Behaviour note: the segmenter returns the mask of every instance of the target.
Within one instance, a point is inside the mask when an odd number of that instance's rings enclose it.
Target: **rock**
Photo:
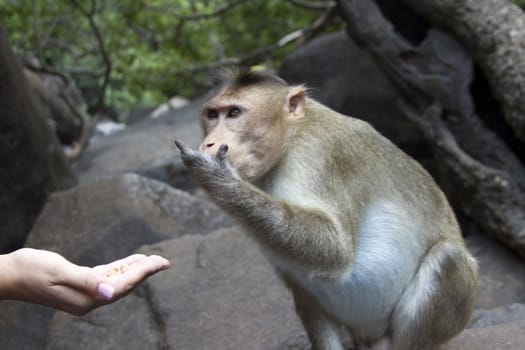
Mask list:
[[[518,302],[525,303],[525,262],[519,259],[516,255],[504,248],[501,244],[486,236],[481,234],[470,234],[465,239],[467,245],[469,250],[478,261],[479,265],[479,282],[477,300],[474,308],[489,309]]]
[[[134,171],[134,173],[169,184],[171,186],[195,194],[197,188],[191,177],[187,168],[180,160],[178,153],[175,157],[169,158],[154,166]]]
[[[181,140],[195,149],[200,143],[203,137],[199,119],[200,109],[204,100],[200,99],[182,109],[172,110],[156,118],[148,118],[130,125],[123,130],[106,137],[99,138],[91,144],[78,162],[73,165],[80,181],[85,183],[110,175],[121,174],[127,172],[138,172],[150,176],[160,173],[157,168],[174,165],[176,169],[182,168],[179,153],[174,144],[175,139]],[[157,180],[163,180],[176,178],[176,176],[167,177],[163,176]],[[153,167],[158,171],[150,171]]]
[[[128,349],[171,349],[163,346],[163,339],[151,309],[146,298],[145,289],[139,286],[131,295],[106,307],[97,309],[82,317],[76,317],[58,311],[50,325],[46,350],[86,349],[103,350]]]
[[[347,36],[344,31],[324,35],[315,39],[303,47],[295,51],[285,58],[278,72],[281,77],[291,83],[306,83],[310,90],[311,95],[320,102],[341,113],[368,121],[379,131],[411,155],[417,159],[425,159],[430,157],[430,153],[420,132],[407,119],[397,106],[397,102],[400,97],[397,91],[374,62],[372,58],[366,51],[361,49]]]
[[[91,139],[91,142],[95,142],[98,139],[115,133],[123,130],[126,128],[126,124],[122,123],[115,122],[111,120],[104,118],[98,122],[95,126],[94,134]]]
[[[150,278],[124,299],[79,317],[38,306],[8,301],[2,302],[0,317],[0,349],[13,349],[211,349],[309,349],[308,340],[294,309],[291,296],[279,280],[255,243],[237,227],[204,197],[197,197],[171,187],[163,183],[134,174],[125,174],[87,183],[70,190],[52,194],[29,236],[28,246],[54,250],[79,263],[89,265],[104,263],[131,253],[159,254],[171,260],[171,268]],[[469,327],[442,349],[467,350],[520,349],[523,343],[523,329],[525,325],[524,280],[524,263],[486,236],[470,233],[465,241],[480,263],[480,285],[476,309]]]
[[[162,104],[153,110],[148,116],[148,117],[153,118],[157,118],[165,114],[168,114],[174,110],[179,109],[186,106],[190,103],[190,101],[180,96],[174,96],[166,102],[167,103]]]
[[[151,112],[157,108],[156,106],[139,106],[127,111],[120,116],[120,118],[124,123],[128,125],[136,123],[148,118]]]
[[[83,317],[76,317],[60,312],[55,315],[50,330],[47,349],[79,349],[79,341],[83,342],[81,349],[156,349],[161,348],[182,350],[231,349],[308,349],[308,340],[294,309],[292,297],[277,277],[255,243],[237,228],[223,229],[206,236],[190,235],[140,249],[143,254],[159,254],[171,260],[171,268],[147,280],[144,286],[146,292],[134,293],[132,298],[106,307]]]
[[[37,93],[31,89],[23,74],[18,60],[12,50],[4,30],[0,27],[0,164],[0,220],[2,227],[0,234],[0,255],[23,246],[27,235],[44,204],[48,193],[69,188],[76,185],[76,179],[64,154],[55,133],[49,122],[49,111],[39,98]]]
[[[467,329],[449,343],[443,346],[443,350],[523,350],[525,342],[525,321],[518,322],[513,322],[502,325],[484,328]]]
[[[47,325],[52,318],[55,311],[47,307],[7,300],[0,301],[1,312],[0,313],[0,349],[11,350],[26,350],[43,349],[45,345],[48,332]]]
[[[196,198],[185,192],[173,188],[163,183],[130,173],[89,183],[67,191],[52,194],[29,235],[26,246],[51,250],[62,254],[72,261],[90,265],[105,263],[109,260],[121,257],[132,253],[141,246],[174,237],[194,233],[205,234],[220,227],[232,225],[231,221],[218,209],[208,201]]]
[[[525,321],[525,304],[516,303],[516,304],[507,305],[505,306],[488,310],[475,310],[472,317],[468,328],[483,328],[512,322],[521,321]]]
[[[237,227],[217,231],[206,236],[190,235],[141,248],[140,253],[163,255],[171,261],[172,268],[149,279],[128,298],[95,311],[85,317],[75,317],[61,312],[57,313],[51,323],[47,349],[101,349],[126,348],[221,349],[308,349],[309,345],[304,331],[295,313],[291,296],[278,279],[254,242]],[[443,346],[444,350],[469,350],[520,349],[523,343],[524,305],[516,304],[509,307],[477,311],[472,326],[476,329],[467,329],[449,343]],[[90,339],[84,342],[79,343],[79,339]],[[127,338],[126,334],[138,335]],[[479,241],[472,238],[470,243]]]
[[[74,81],[67,73],[63,72],[59,74],[51,73],[40,67],[31,65],[31,69],[26,66],[23,70],[25,78],[30,88],[36,95],[41,104],[42,112],[53,122],[56,134],[61,143],[69,145],[76,141],[80,140],[84,123],[83,118],[85,114],[84,110],[86,106],[81,93]]]
[[[133,253],[141,246],[192,233],[206,234],[220,227],[232,225],[232,221],[208,201],[202,198],[198,198],[157,181],[141,177],[134,174],[126,174],[89,183],[64,192],[58,192],[51,195],[29,236],[26,246],[36,248],[52,250],[79,264],[90,266],[106,263]],[[12,301],[3,301],[0,316],[0,349],[43,349],[47,338],[47,326],[54,312],[49,308]],[[147,327],[154,327],[154,316],[147,314],[148,305],[144,296],[139,293],[134,297],[126,298],[113,306],[95,311],[86,318],[95,317],[99,314],[107,315],[112,321],[116,316],[112,313],[121,310],[116,315],[127,313],[131,315],[141,314],[141,321],[148,325],[143,329],[136,329],[133,334],[142,340],[135,339],[136,344],[143,342],[154,342],[159,338],[149,331]],[[121,339],[105,333],[102,338],[108,345],[107,349],[122,348],[114,345]],[[109,323],[90,323],[90,326],[105,331]],[[122,328],[118,334],[125,334],[128,329],[136,326],[119,324]],[[142,349],[151,347],[138,346],[133,348]],[[88,343],[92,337],[86,337]],[[80,348],[73,345],[72,349]],[[60,340],[54,342],[61,344]]]

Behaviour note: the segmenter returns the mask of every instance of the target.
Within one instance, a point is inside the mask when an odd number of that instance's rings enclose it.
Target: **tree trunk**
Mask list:
[[[408,5],[438,27],[451,33],[467,48],[475,60],[480,66],[490,83],[494,95],[502,107],[505,117],[521,141],[525,143],[525,15],[521,8],[507,0],[402,0]]]
[[[0,161],[2,165],[0,169],[0,221],[2,225],[2,230],[0,236],[0,253],[4,253],[22,246],[33,223],[45,202],[47,195],[51,192],[68,188],[76,184],[76,179],[65,157],[54,131],[45,117],[40,114],[41,107],[32,90],[29,88],[18,62],[13,54],[3,29],[0,27]]]
[[[86,123],[87,117],[83,111],[84,107],[84,103],[80,92],[71,78],[63,74],[58,75],[26,68],[23,71],[29,87],[36,95],[45,109],[41,114],[54,121],[57,136],[61,144],[70,145],[80,141],[82,133]]]
[[[402,104],[406,114],[421,130],[431,145],[440,174],[440,183],[456,206],[482,228],[525,258],[525,167],[516,149],[523,149],[523,142],[518,140],[516,148],[511,146],[478,117],[471,91],[471,85],[474,75],[474,60],[485,70],[496,96],[502,104],[508,118],[516,135],[520,136],[522,126],[520,114],[525,105],[516,101],[522,100],[525,93],[523,82],[525,67],[516,62],[515,67],[519,72],[510,73],[501,67],[495,67],[497,59],[506,60],[505,67],[510,68],[512,60],[523,60],[524,42],[519,49],[514,49],[515,41],[499,39],[500,31],[488,32],[471,30],[459,38],[466,42],[465,47],[479,47],[472,58],[453,37],[434,29],[430,29],[423,41],[416,46],[404,39],[383,15],[374,0],[340,0],[339,4],[347,23],[347,32],[370,52],[379,65],[404,96]],[[472,17],[458,14],[463,12],[468,0],[454,1],[431,0],[419,1],[405,0],[423,14],[432,13],[429,17],[447,18],[447,29],[463,27],[478,28],[475,24],[466,22]],[[498,3],[511,10],[514,6],[501,0],[477,0],[473,6],[477,7],[475,23],[489,23],[494,20],[488,10]],[[513,21],[493,25],[507,28],[507,33],[522,33],[522,20],[514,15]],[[505,57],[489,52],[482,42],[492,42],[494,52],[506,52]],[[494,78],[498,69],[505,77]],[[494,113],[490,118],[497,119],[498,115]],[[512,85],[514,91],[506,91]],[[403,6],[399,0],[396,4]],[[445,3],[449,6],[438,6]]]

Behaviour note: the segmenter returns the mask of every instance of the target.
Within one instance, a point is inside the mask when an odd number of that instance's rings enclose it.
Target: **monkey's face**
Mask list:
[[[206,136],[199,149],[210,155],[215,156],[220,146],[224,144],[228,145],[227,159],[235,167],[242,178],[248,181],[254,181],[268,172],[282,158],[286,134],[286,123],[283,115],[286,98],[286,94],[280,93],[273,93],[267,89],[255,88],[246,88],[233,91],[227,89],[223,91],[204,105],[201,116],[204,129]]]

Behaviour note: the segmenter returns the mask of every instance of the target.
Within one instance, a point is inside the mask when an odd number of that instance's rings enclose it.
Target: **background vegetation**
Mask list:
[[[205,89],[208,70],[222,63],[233,63],[243,58],[251,64],[263,63],[271,68],[291,49],[291,45],[281,47],[277,44],[286,34],[311,25],[320,12],[298,6],[295,1],[269,0],[231,0],[227,2],[220,0],[193,1],[187,0],[110,0],[106,1],[60,0],[49,1],[27,0],[0,0],[0,19],[16,52],[26,58],[35,58],[44,65],[70,74],[81,89],[91,110],[102,105],[125,109],[138,105],[149,105],[159,103],[174,95],[193,97]]]
[[[293,49],[293,45],[278,45],[287,34],[311,26],[319,17],[321,12],[331,1],[310,2],[299,0],[205,0],[201,1],[183,0],[41,0],[0,0],[0,18],[15,50],[22,57],[36,59],[44,65],[70,74],[81,89],[92,113],[98,108],[110,106],[122,110],[137,106],[158,104],[175,95],[192,98],[206,90],[209,70],[223,63],[234,63],[242,60],[250,64],[263,64],[270,68],[275,67],[283,56]],[[332,29],[341,25],[335,20],[330,23]],[[317,11],[304,4],[317,4]],[[525,5],[525,0],[513,0],[520,5]]]

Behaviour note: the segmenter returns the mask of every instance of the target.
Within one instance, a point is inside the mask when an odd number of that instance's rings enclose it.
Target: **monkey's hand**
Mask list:
[[[211,194],[228,184],[239,181],[240,178],[236,170],[230,164],[226,157],[228,149],[228,145],[221,145],[215,157],[213,157],[205,153],[190,149],[185,145],[178,141],[174,141],[180,151],[182,160],[185,165],[189,170],[194,180]]]

